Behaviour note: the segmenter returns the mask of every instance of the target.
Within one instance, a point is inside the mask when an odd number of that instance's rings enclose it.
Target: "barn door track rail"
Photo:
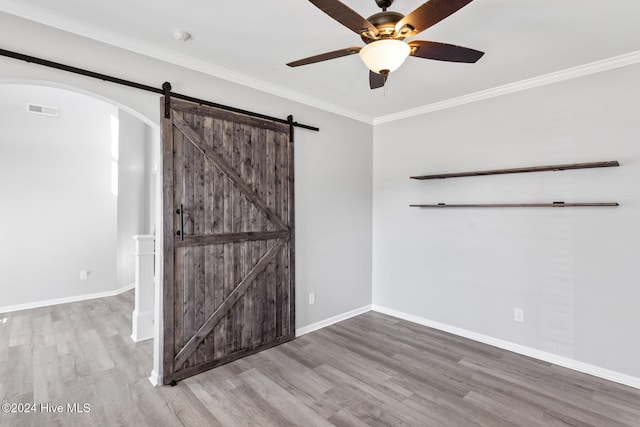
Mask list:
[[[52,61],[23,54],[3,49],[0,49],[0,56],[3,56],[60,70],[93,78],[158,94],[165,96],[165,107],[164,118],[170,118],[170,106],[171,98],[179,99],[191,102],[258,118],[314,131],[319,131],[318,127],[308,125],[296,122],[290,116],[285,119],[270,116],[237,108],[220,104],[171,91],[171,84],[166,82],[159,88],[88,70],[83,69]]]

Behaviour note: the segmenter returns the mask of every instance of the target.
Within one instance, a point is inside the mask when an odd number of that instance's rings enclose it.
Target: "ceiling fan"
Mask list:
[[[296,67],[351,55],[357,53],[370,70],[369,81],[371,89],[376,89],[384,86],[390,73],[400,67],[408,56],[451,62],[475,63],[483,56],[485,52],[449,44],[429,41],[413,40],[406,43],[404,39],[414,36],[446,18],[473,0],[429,0],[406,16],[396,12],[388,11],[394,0],[374,0],[382,10],[366,19],[338,0],[308,0],[334,19],[359,35],[365,43],[364,47],[354,46],[309,57],[288,63],[289,67]]]

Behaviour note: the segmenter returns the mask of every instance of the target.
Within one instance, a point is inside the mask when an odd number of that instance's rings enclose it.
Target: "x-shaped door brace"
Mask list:
[[[222,157],[212,149],[208,148],[199,132],[191,127],[182,117],[174,114],[172,120],[175,127],[211,162],[237,187],[254,206],[264,214],[267,219],[280,230],[269,232],[258,232],[238,233],[226,235],[194,236],[184,241],[179,242],[176,246],[187,246],[230,242],[246,240],[253,237],[265,239],[278,238],[275,242],[228,296],[188,341],[174,358],[174,364],[176,369],[183,365],[197,347],[211,332],[215,326],[232,306],[240,299],[251,284],[257,277],[276,256],[289,240],[289,228],[275,212],[269,208]]]

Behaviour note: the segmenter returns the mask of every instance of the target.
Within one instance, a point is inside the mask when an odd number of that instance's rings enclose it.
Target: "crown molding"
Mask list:
[[[376,125],[395,121],[446,109],[476,102],[513,93],[572,79],[598,73],[609,70],[635,64],[640,62],[640,50],[630,53],[559,71],[516,82],[435,103],[387,115],[376,117],[373,121],[374,126]]]
[[[258,79],[185,55],[125,36],[114,31],[107,30],[89,25],[83,22],[49,10],[31,5],[27,5],[15,0],[0,0],[0,11],[67,32],[169,63],[228,81],[325,111],[369,124],[373,124],[374,117],[362,114],[335,104],[329,103],[271,83]]]
[[[500,86],[450,99],[382,116],[374,117],[334,104],[258,79],[207,62],[122,35],[116,32],[94,27],[83,22],[46,9],[24,4],[16,0],[0,0],[0,11],[126,50],[215,77],[299,103],[371,125],[378,125],[476,102],[521,91],[630,65],[640,63],[640,50],[630,53]]]

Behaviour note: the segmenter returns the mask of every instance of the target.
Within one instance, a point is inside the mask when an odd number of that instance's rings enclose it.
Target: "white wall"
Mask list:
[[[0,14],[0,27],[8,34],[12,34],[11,43],[5,48],[86,68],[159,87],[166,81],[170,81],[175,91],[236,107],[284,118],[293,113],[295,121],[320,126],[319,133],[296,128],[295,156],[296,168],[296,230],[297,328],[302,327],[371,303],[372,126],[209,76],[56,30],[5,14]],[[6,58],[0,58],[0,80],[18,80],[47,81],[104,96],[129,112],[136,111],[152,122],[160,122],[159,95],[107,83]],[[316,292],[315,306],[307,305],[307,292]]]
[[[117,230],[117,288],[123,288],[135,282],[135,266],[134,243],[132,236],[146,233],[149,228],[150,204],[149,174],[147,170],[147,166],[150,155],[150,145],[159,145],[159,140],[149,141],[149,126],[124,111],[119,111],[118,119],[119,139],[117,158],[118,170]]]
[[[42,304],[49,300],[71,299],[104,292],[112,292],[132,284],[134,279],[133,235],[148,232],[150,214],[147,166],[151,143],[159,145],[148,125],[102,101],[70,91],[33,85],[2,84],[0,106],[4,113],[0,118],[2,133],[0,137],[0,168],[2,172],[1,193],[5,199],[0,219],[4,224],[26,224],[28,227],[8,227],[8,239],[0,248],[0,265],[8,274],[0,284],[0,289],[7,291],[19,282],[15,291],[7,292],[0,302],[2,310]],[[26,112],[26,102],[58,107],[61,111],[58,118],[33,115]],[[89,271],[88,281],[79,280],[81,270]]]
[[[18,85],[0,85],[0,180],[2,239],[0,246],[0,306],[9,306],[107,291],[115,289],[116,219],[116,198],[111,191],[111,135],[110,118],[118,113],[115,107],[83,95],[57,89]],[[59,107],[59,118],[34,115],[26,112],[26,102]],[[88,280],[80,281],[80,270],[89,270]]]
[[[296,324],[298,328],[371,304],[372,162],[372,126],[320,112],[316,115],[309,115],[306,122],[321,127],[319,134],[299,129],[295,130],[296,287]],[[308,305],[309,292],[315,293],[316,305]]]
[[[376,305],[639,378],[640,342],[637,338],[637,327],[640,323],[638,271],[640,248],[640,147],[638,143],[640,100],[640,64],[377,126],[374,133],[373,301]],[[619,160],[622,167],[614,168],[418,181],[408,179],[409,175],[607,160]],[[409,209],[409,203],[451,203],[554,202],[618,201],[622,206],[615,208]],[[525,323],[517,323],[512,319],[515,306],[525,310]]]
[[[159,164],[160,154],[160,133],[158,128],[150,126],[146,126],[147,151],[146,160],[146,172],[145,191],[148,197],[147,219],[145,223],[147,227],[143,234],[156,235],[156,217],[157,203],[156,196],[158,191],[162,189],[158,185],[158,178],[160,163]]]

